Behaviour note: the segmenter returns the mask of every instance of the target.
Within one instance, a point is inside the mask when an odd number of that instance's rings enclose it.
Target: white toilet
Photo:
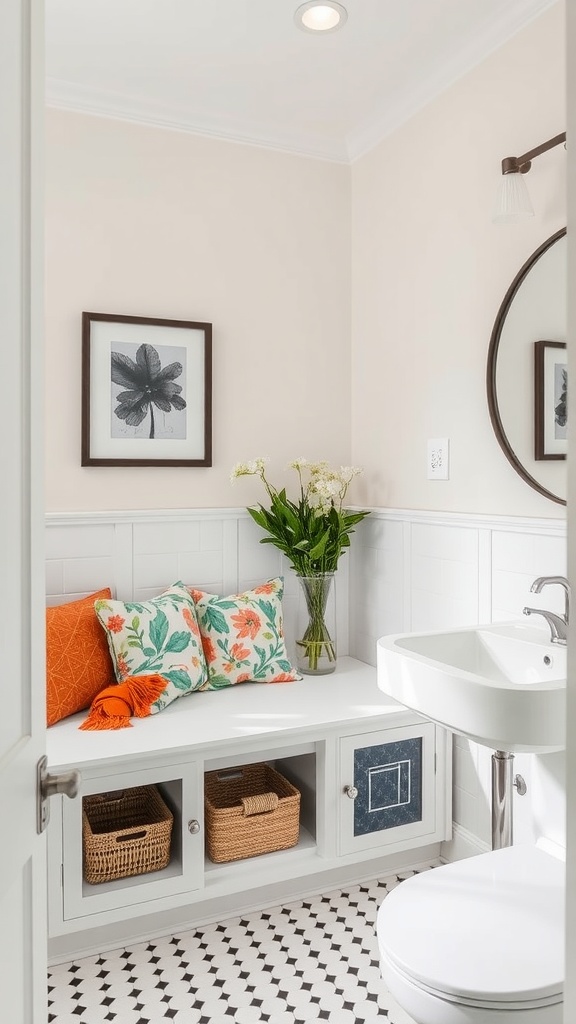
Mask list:
[[[565,863],[551,852],[545,846],[519,846],[491,852],[412,876],[387,895],[378,913],[378,938],[383,979],[395,999],[418,1024],[561,1024],[563,1007]]]

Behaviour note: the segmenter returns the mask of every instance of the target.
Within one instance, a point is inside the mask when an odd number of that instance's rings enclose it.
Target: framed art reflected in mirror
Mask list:
[[[535,343],[534,375],[535,387],[535,457],[537,461],[565,459],[567,454],[568,378],[566,343],[542,340]]]

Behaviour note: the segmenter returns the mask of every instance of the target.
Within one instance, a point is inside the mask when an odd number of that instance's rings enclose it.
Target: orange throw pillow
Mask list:
[[[87,708],[100,690],[116,681],[106,637],[95,614],[94,602],[99,599],[111,599],[111,590],[106,588],[83,599],[46,609],[47,677],[46,681],[47,703],[47,726],[51,725],[68,716]]]

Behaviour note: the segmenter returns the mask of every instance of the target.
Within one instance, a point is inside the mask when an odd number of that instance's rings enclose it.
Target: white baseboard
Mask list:
[[[452,840],[441,843],[441,858],[443,862],[453,862],[490,851],[490,845],[471,832],[455,822],[453,824],[453,836]]]
[[[440,843],[430,845],[376,858],[368,862],[351,864],[327,870],[316,875],[285,880],[281,886],[277,884],[234,894],[133,920],[50,938],[48,962],[49,966],[96,955],[137,943],[172,935],[245,914],[311,897],[326,892],[377,879],[387,878],[413,870],[422,870],[440,863]]]

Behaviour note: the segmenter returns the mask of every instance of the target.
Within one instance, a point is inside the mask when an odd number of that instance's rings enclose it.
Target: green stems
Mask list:
[[[333,580],[333,573],[308,577],[298,576],[304,597],[308,620],[301,637],[297,641],[297,666],[304,674],[326,674],[336,669],[336,643],[326,623],[326,611]]]

